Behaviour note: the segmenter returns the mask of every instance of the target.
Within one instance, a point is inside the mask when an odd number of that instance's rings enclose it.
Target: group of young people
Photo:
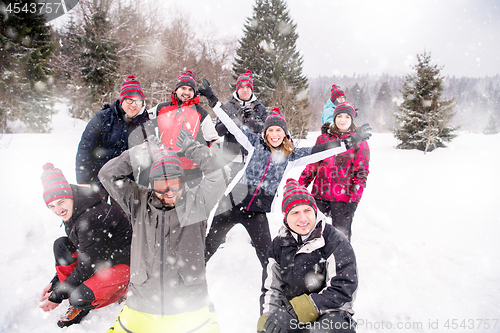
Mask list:
[[[268,112],[254,94],[252,72],[248,70],[238,77],[234,94],[228,102],[219,102],[206,78],[199,83],[191,71],[180,74],[169,101],[147,111],[141,84],[131,74],[123,84],[119,99],[103,107],[87,125],[79,145],[76,158],[77,181],[81,186],[68,184],[62,172],[49,163],[45,165],[42,177],[45,203],[64,223],[67,236],[55,241],[56,275],[43,290],[40,307],[45,311],[52,311],[66,298],[70,303],[67,313],[57,322],[61,328],[80,322],[90,311],[116,302],[125,301],[123,309],[108,332],[219,332],[215,311],[209,297],[205,267],[232,227],[240,222],[248,231],[262,267],[261,315],[257,323],[257,332],[353,332],[355,328],[352,307],[357,287],[356,259],[350,242],[352,217],[365,187],[368,173],[369,149],[366,141],[370,136],[368,124],[358,129],[353,122],[357,111],[345,101],[345,94],[334,84],[330,100],[333,104],[332,123],[312,147],[295,147],[288,131],[286,119],[277,107]],[[284,189],[282,205],[283,225],[276,238],[272,241],[267,216],[280,188]],[[200,96],[205,96],[218,118],[215,124],[200,105]],[[305,168],[299,180],[286,179],[288,169],[302,164]],[[220,137],[224,137],[222,153],[209,148]],[[208,219],[214,208],[215,213],[211,224]],[[313,181],[312,193],[306,188]]]

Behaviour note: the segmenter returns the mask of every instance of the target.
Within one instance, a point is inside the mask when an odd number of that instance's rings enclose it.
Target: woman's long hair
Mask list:
[[[336,125],[335,120],[334,118],[329,130],[330,134],[334,135],[335,134],[339,136],[340,136],[343,134]],[[354,123],[354,121],[351,117],[351,124],[347,132],[355,132],[359,129],[358,128]]]
[[[285,136],[281,145],[276,148],[273,147],[269,142],[267,138],[267,136],[265,133],[264,138],[265,142],[270,149],[272,153],[279,152],[277,151],[282,151],[285,156],[287,157],[291,154],[292,154],[294,150],[294,146],[291,140],[286,136]]]

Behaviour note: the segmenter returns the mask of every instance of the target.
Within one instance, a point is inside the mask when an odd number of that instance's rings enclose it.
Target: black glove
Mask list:
[[[355,147],[360,143],[367,140],[371,137],[372,133],[367,132],[371,130],[371,128],[368,123],[361,126],[361,127],[355,134],[347,138],[341,140],[345,142],[346,149],[350,149]]]
[[[176,146],[180,148],[180,153],[184,154],[189,147],[193,144],[196,143],[193,137],[189,131],[183,128],[182,128],[177,138]]]
[[[270,314],[268,318],[264,324],[264,329],[266,333],[286,333],[290,330],[291,322],[294,318],[298,324],[297,316],[293,310],[293,308],[290,304],[287,308],[283,307],[278,308],[274,313]]]
[[[252,112],[253,112],[253,108],[249,106],[242,106],[238,112],[241,116],[246,118],[251,116]]]
[[[203,78],[200,85],[198,89],[199,94],[206,97],[208,101],[210,107],[212,108],[217,104],[218,100],[218,99],[214,94],[210,84],[207,79]]]

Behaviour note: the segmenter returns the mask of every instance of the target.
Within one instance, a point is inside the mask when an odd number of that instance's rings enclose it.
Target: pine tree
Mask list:
[[[394,124],[393,118],[392,116],[395,111],[395,103],[391,100],[393,99],[393,95],[390,87],[388,81],[384,81],[379,89],[377,96],[375,99],[372,110],[374,114],[373,120],[370,124],[377,130],[381,131],[385,130],[389,128],[393,128]]]
[[[80,72],[82,65],[82,60],[81,55],[84,49],[83,42],[84,38],[84,31],[77,23],[74,16],[72,14],[63,28],[56,32],[56,40],[58,47],[53,58],[54,67],[58,69],[54,76],[59,95],[69,99],[69,113],[74,117],[80,119],[87,119],[93,115],[95,111],[92,107],[91,91],[83,79]]]
[[[309,116],[305,111],[308,103],[307,98],[307,90],[308,86],[307,79],[302,73],[303,60],[296,48],[296,42],[298,38],[296,31],[296,26],[291,19],[286,4],[284,0],[256,0],[253,10],[253,16],[247,19],[244,29],[244,35],[239,42],[240,46],[237,50],[237,54],[233,68],[233,76],[235,80],[239,75],[249,69],[254,73],[254,91],[263,104],[269,107],[280,107],[287,120],[288,126],[292,136],[302,138],[307,134],[307,127]]]
[[[81,56],[82,64],[81,73],[83,80],[90,89],[91,97],[89,104],[93,104],[93,108],[97,109],[105,102],[109,102],[114,96],[114,86],[117,79],[118,79],[119,59],[116,52],[119,45],[109,33],[112,27],[107,17],[105,8],[99,6],[92,9],[91,14],[85,17],[85,36],[82,41],[84,48]]]
[[[490,114],[487,124],[483,131],[483,134],[488,134],[486,135],[494,134],[498,134],[499,132],[497,128],[497,125],[496,120],[493,114]]]
[[[453,133],[456,129],[448,126],[449,122],[455,113],[454,109],[454,99],[442,99],[441,96],[443,89],[443,79],[440,75],[441,68],[436,65],[431,65],[431,57],[430,53],[425,52],[417,57],[418,63],[414,67],[415,73],[406,76],[402,89],[403,101],[394,116],[398,122],[398,127],[395,131],[395,137],[402,142],[396,148],[403,149],[417,149],[425,152],[434,150],[439,147],[446,147],[444,142],[448,142],[457,136]]]
[[[0,3],[0,98],[0,132],[8,131],[7,124],[8,120],[12,121],[19,120],[26,125],[30,131],[39,132],[45,132],[49,130],[49,122],[51,114],[49,88],[52,71],[47,64],[48,59],[52,54],[55,48],[52,38],[52,28],[46,24],[45,17],[37,11],[21,10],[17,13],[13,9],[15,3],[21,8],[29,8],[33,5],[37,5],[36,0],[9,0]]]
[[[357,82],[354,86],[345,88],[345,93],[347,97],[346,101],[350,104],[355,108],[357,112],[357,116],[355,120],[355,124],[359,126],[360,124],[364,123],[369,122],[369,100],[367,95],[364,89],[360,87]]]

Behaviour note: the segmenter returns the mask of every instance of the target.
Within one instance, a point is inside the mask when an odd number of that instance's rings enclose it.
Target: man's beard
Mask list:
[[[165,202],[163,198],[159,201],[161,201],[163,205],[167,206],[169,208],[173,208],[175,207],[175,203],[169,203]]]

